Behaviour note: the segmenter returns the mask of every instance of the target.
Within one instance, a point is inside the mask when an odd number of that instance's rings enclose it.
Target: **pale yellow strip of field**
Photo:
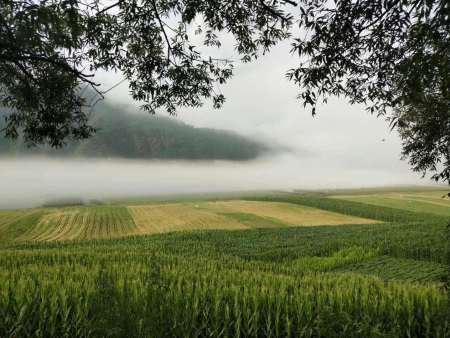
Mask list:
[[[110,238],[114,238],[136,234],[136,227],[132,227],[129,220],[115,219],[113,214],[111,218],[94,210],[78,208],[73,208],[64,210],[56,210],[44,216],[32,233],[28,234],[29,240],[45,241],[56,240],[91,239]],[[118,228],[119,224],[122,228]]]
[[[195,203],[177,203],[173,204],[151,205],[129,206],[131,214],[139,230],[139,234],[144,234],[161,233],[175,231],[199,230],[220,229],[234,230],[241,229],[249,228],[234,219],[217,214],[212,210],[206,210],[199,208]]]
[[[286,203],[274,202],[244,201],[239,200],[234,201],[222,201],[202,203],[201,207],[219,212],[244,213],[253,214],[262,217],[266,217],[278,220],[286,224],[296,226],[340,225],[341,224],[365,224],[380,223],[375,220],[350,216],[309,207]]]
[[[18,220],[26,214],[25,212],[9,211],[0,211],[0,229],[4,227],[6,227],[13,222],[17,221]]]
[[[0,211],[0,240],[6,239],[5,238],[5,236],[8,237],[8,233],[10,230],[14,231],[15,229],[14,228],[10,228],[15,222],[20,220],[22,218],[30,215],[34,213],[36,211],[32,210],[30,211]],[[15,240],[16,238],[12,239],[10,240]]]
[[[69,211],[55,210],[48,214],[44,215],[32,233],[27,234],[27,239],[40,241],[53,240],[64,239],[68,231],[70,231],[72,220],[78,211],[75,209]]]
[[[439,196],[428,195],[422,194],[410,194],[398,193],[392,192],[394,193],[372,194],[336,195],[328,196],[332,198],[343,199],[351,201],[357,201],[367,199],[373,199],[375,198],[380,199],[384,199],[387,201],[391,200],[408,202],[409,201],[413,202],[417,202],[450,208],[450,198],[446,197],[442,197],[443,193]]]
[[[450,199],[447,197],[443,197],[444,193],[441,193],[441,196],[437,196],[421,194],[402,194],[398,193],[400,194],[392,194],[395,198],[411,200],[421,202],[428,203],[432,204],[446,207],[450,207]]]

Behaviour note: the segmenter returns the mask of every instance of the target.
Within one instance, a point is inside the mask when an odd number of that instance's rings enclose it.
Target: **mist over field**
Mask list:
[[[397,134],[390,131],[386,121],[366,113],[363,106],[350,105],[343,99],[330,99],[329,104],[318,106],[318,117],[312,118],[308,110],[303,108],[296,98],[299,90],[286,80],[284,74],[292,59],[287,52],[291,46],[282,44],[278,49],[254,63],[241,65],[232,81],[222,88],[228,100],[222,109],[214,110],[209,104],[197,109],[183,109],[177,116],[166,120],[167,113],[159,112],[160,119],[145,115],[131,99],[126,81],[110,92],[101,108],[105,111],[100,116],[109,126],[82,146],[60,150],[72,154],[63,159],[59,156],[41,157],[35,156],[25,157],[4,153],[0,158],[0,209],[37,206],[50,200],[69,198],[86,200],[155,195],[252,190],[274,190],[356,188],[360,187],[434,184],[427,178],[421,178],[421,174],[412,172],[407,162],[400,159],[401,143]],[[122,79],[121,74],[101,73],[97,76],[105,85],[105,89]],[[278,151],[260,151],[260,145],[274,148]],[[141,157],[141,159],[118,159],[117,156],[130,158]],[[80,154],[88,155],[86,159],[78,158]],[[99,115],[94,113],[92,118],[99,119]],[[102,153],[103,159],[95,158]]]
[[[307,113],[299,113],[292,109],[278,111],[277,119],[270,118],[266,107],[256,104],[254,110],[246,110],[245,115],[237,116],[240,107],[236,106],[229,111],[199,112],[188,111],[174,119],[167,120],[146,116],[125,114],[133,108],[126,108],[121,116],[119,111],[113,114],[110,103],[103,114],[109,123],[108,128],[101,130],[99,135],[79,146],[72,146],[54,152],[46,149],[39,151],[16,147],[13,143],[3,143],[5,150],[0,155],[0,209],[40,206],[48,202],[63,199],[83,201],[180,194],[258,190],[279,190],[353,188],[379,186],[412,185],[432,184],[429,179],[411,171],[407,163],[399,159],[400,147],[397,135],[388,132],[385,121],[363,113],[358,107],[349,107],[335,114],[326,111],[316,120]]]
[[[317,118],[280,104],[276,107],[256,98],[256,94],[248,93],[255,103],[253,109],[232,105],[222,111],[211,111],[204,108],[199,111],[187,111],[175,118],[168,119],[127,113],[140,111],[131,107],[113,109],[114,101],[106,102],[102,115],[107,127],[99,131],[99,135],[79,145],[74,145],[55,151],[47,149],[35,150],[17,146],[12,142],[0,142],[0,209],[39,206],[58,199],[89,200],[181,194],[259,190],[280,190],[352,188],[381,186],[433,184],[429,179],[411,171],[407,162],[400,160],[400,143],[397,135],[389,132],[385,122],[361,111],[361,107],[353,106],[343,108],[339,100],[332,106],[341,110],[335,113],[327,109]],[[276,111],[276,115],[269,114],[269,110]],[[243,108],[245,114],[239,115]]]
[[[389,170],[362,168],[349,169],[331,161],[329,166],[323,166],[323,159],[313,157],[299,158],[292,154],[282,154],[277,156],[262,158],[246,162],[218,161],[180,161],[101,159],[51,159],[42,157],[0,158],[0,205],[1,209],[39,206],[49,201],[68,198],[85,200],[153,196],[157,195],[258,190],[324,189],[409,184],[427,184],[429,180],[419,180],[418,176],[405,170]]]

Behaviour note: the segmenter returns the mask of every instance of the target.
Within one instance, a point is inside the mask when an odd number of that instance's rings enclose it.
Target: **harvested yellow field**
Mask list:
[[[37,225],[28,231],[25,236],[26,240],[44,241],[55,240],[94,239],[115,238],[135,234],[136,232],[136,227],[126,208],[118,206],[116,207],[101,207],[56,209],[43,215]]]
[[[236,200],[234,201],[226,201],[210,202],[202,204],[202,207],[219,212],[230,213],[245,213],[268,218],[279,221],[288,225],[295,226],[309,226],[328,225],[351,224],[364,224],[377,223],[377,221],[368,219],[350,216],[309,207],[286,203],[276,202],[270,202],[248,201]]]
[[[20,219],[24,214],[24,212],[12,211],[0,211],[0,229],[6,228],[9,224],[14,222]]]
[[[132,206],[129,207],[132,216],[141,234],[161,233],[175,231],[202,230],[220,229],[235,230],[248,228],[247,226],[235,220],[216,213],[212,210],[206,210],[202,208],[197,204],[193,203],[177,203],[173,204],[152,205]]]
[[[16,211],[0,211],[0,242],[6,241],[7,242],[12,242],[17,240],[21,240],[28,232],[32,230],[41,216],[43,212],[41,210],[31,209],[30,210]]]
[[[179,231],[204,230],[220,229],[225,230],[235,230],[257,228],[273,228],[291,226],[307,226],[375,223],[376,221],[326,211],[290,203],[232,200],[234,201],[202,202],[192,202],[127,206],[116,205],[112,206],[74,207],[37,209],[22,211],[0,212],[0,242],[17,241],[48,241],[71,240],[104,239]]]

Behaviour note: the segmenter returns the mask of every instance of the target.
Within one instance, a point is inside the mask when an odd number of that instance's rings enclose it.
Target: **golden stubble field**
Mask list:
[[[276,202],[270,202],[248,201],[237,200],[235,201],[228,201],[208,202],[203,204],[205,208],[221,213],[225,212],[250,214],[271,219],[283,223],[287,226],[307,226],[330,225],[353,224],[365,224],[376,223],[376,221],[357,217],[349,216],[333,212],[326,211],[315,208],[288,203]]]
[[[0,240],[6,240],[14,237],[14,241],[43,241],[66,240],[101,239],[140,235],[164,233],[178,231],[205,230],[238,230],[254,228],[310,226],[350,224],[365,224],[376,223],[376,221],[288,203],[232,200],[228,201],[170,203],[160,204],[149,204],[125,206],[121,205],[53,208],[8,212],[0,212]]]

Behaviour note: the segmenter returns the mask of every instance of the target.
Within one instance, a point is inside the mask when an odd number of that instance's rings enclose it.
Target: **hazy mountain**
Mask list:
[[[82,141],[71,141],[63,149],[53,149],[41,146],[31,148],[27,148],[21,140],[14,142],[0,137],[0,155],[44,154],[52,156],[85,157],[112,157],[150,159],[213,159],[246,160],[255,158],[269,150],[268,146],[262,143],[231,132],[220,130],[194,127],[172,118],[150,115],[142,113],[128,113],[129,107],[116,107],[104,102],[96,106],[96,110],[92,115],[92,124],[99,129],[92,138]]]

